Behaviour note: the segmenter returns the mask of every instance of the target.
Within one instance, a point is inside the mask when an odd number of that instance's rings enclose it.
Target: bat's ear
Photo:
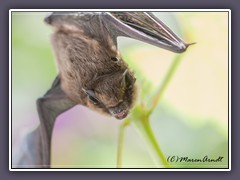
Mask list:
[[[121,78],[121,83],[122,87],[125,87],[126,85],[126,81],[128,70],[127,68],[122,75]]]

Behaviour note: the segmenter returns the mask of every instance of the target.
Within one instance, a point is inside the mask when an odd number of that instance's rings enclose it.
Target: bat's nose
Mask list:
[[[116,118],[120,120],[124,119],[126,116],[127,118],[128,112],[127,110],[124,110],[120,112],[115,115],[115,119]]]
[[[125,118],[125,116],[126,118],[128,114],[128,110],[124,110],[120,111],[116,113],[112,113],[113,116],[117,119],[121,120]]]
[[[112,108],[109,108],[109,111],[115,118],[120,120],[125,118],[128,114],[129,111],[128,110],[124,110],[120,108],[116,107]]]

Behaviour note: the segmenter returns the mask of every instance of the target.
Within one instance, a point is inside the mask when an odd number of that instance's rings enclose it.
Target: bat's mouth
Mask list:
[[[124,110],[114,115],[115,118],[121,120],[125,118],[126,116],[127,118],[128,112],[127,110]]]
[[[149,12],[111,12],[107,14],[112,17],[115,22],[113,20],[112,22],[119,27],[128,35],[144,42],[155,45],[162,48],[178,53],[184,52],[187,48],[190,45],[194,43],[186,43],[181,40],[175,33],[156,17],[151,13]]]

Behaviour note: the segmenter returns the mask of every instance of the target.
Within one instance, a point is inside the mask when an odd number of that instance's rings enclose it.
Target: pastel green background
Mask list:
[[[193,158],[202,158],[206,155],[212,158],[224,157],[222,163],[173,163],[176,168],[196,168],[200,167],[211,168],[228,168],[228,12],[177,12],[173,13],[163,12],[155,14],[169,26],[183,39],[188,42],[198,42],[188,49],[182,61],[159,104],[151,117],[151,124],[157,139],[166,157],[175,155]],[[12,12],[12,122],[13,154],[18,153],[20,139],[39,124],[36,108],[36,99],[46,92],[57,74],[56,66],[50,43],[51,28],[42,22],[47,13],[43,12]],[[59,117],[54,128],[52,148],[52,167],[79,168],[93,168],[116,167],[118,134],[120,121],[95,113],[82,106],[76,106]],[[176,54],[138,41],[126,38],[119,38],[119,46],[123,57],[129,64],[132,69],[136,72],[139,89],[139,100],[148,99],[161,82]],[[126,130],[123,155],[123,167],[137,168],[142,167],[156,167],[146,145],[134,128],[130,126]],[[144,86],[150,88],[144,91]]]

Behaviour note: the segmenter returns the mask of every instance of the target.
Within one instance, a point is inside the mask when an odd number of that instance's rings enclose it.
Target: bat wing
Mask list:
[[[159,19],[150,12],[107,12],[104,17],[106,21],[112,25],[114,29],[118,29],[114,32],[120,32],[115,36],[124,36],[139,40],[156,46],[176,53],[182,53],[187,49],[189,45],[194,43],[186,43],[181,39],[166,25]]]
[[[179,37],[165,24],[152,13],[150,12],[55,12],[45,18],[45,22],[53,26],[60,27],[66,27],[72,30],[75,28],[83,31],[90,36],[103,38],[108,36],[103,32],[109,32],[112,39],[116,45],[116,40],[118,36],[124,36],[139,40],[176,53],[181,53],[185,51],[188,47],[195,43],[186,43]]]
[[[52,133],[53,129],[57,116],[71,108],[77,104],[73,102],[65,95],[65,94],[62,90],[60,85],[61,81],[59,77],[60,76],[57,76],[51,87],[41,99],[40,97],[37,101],[37,108],[39,116],[40,122],[39,131],[38,129],[40,136],[40,145],[41,165],[45,167],[49,167],[50,165],[50,161],[51,143]]]
[[[23,139],[21,152],[19,152],[15,159],[14,165],[15,167],[26,168],[30,167],[31,168],[50,168],[51,141],[54,124],[56,120],[57,116],[71,108],[77,104],[72,102],[65,94],[62,90],[60,84],[60,78],[57,76],[51,87],[43,97],[37,100],[37,108],[40,121],[40,125],[32,132],[30,133]]]

